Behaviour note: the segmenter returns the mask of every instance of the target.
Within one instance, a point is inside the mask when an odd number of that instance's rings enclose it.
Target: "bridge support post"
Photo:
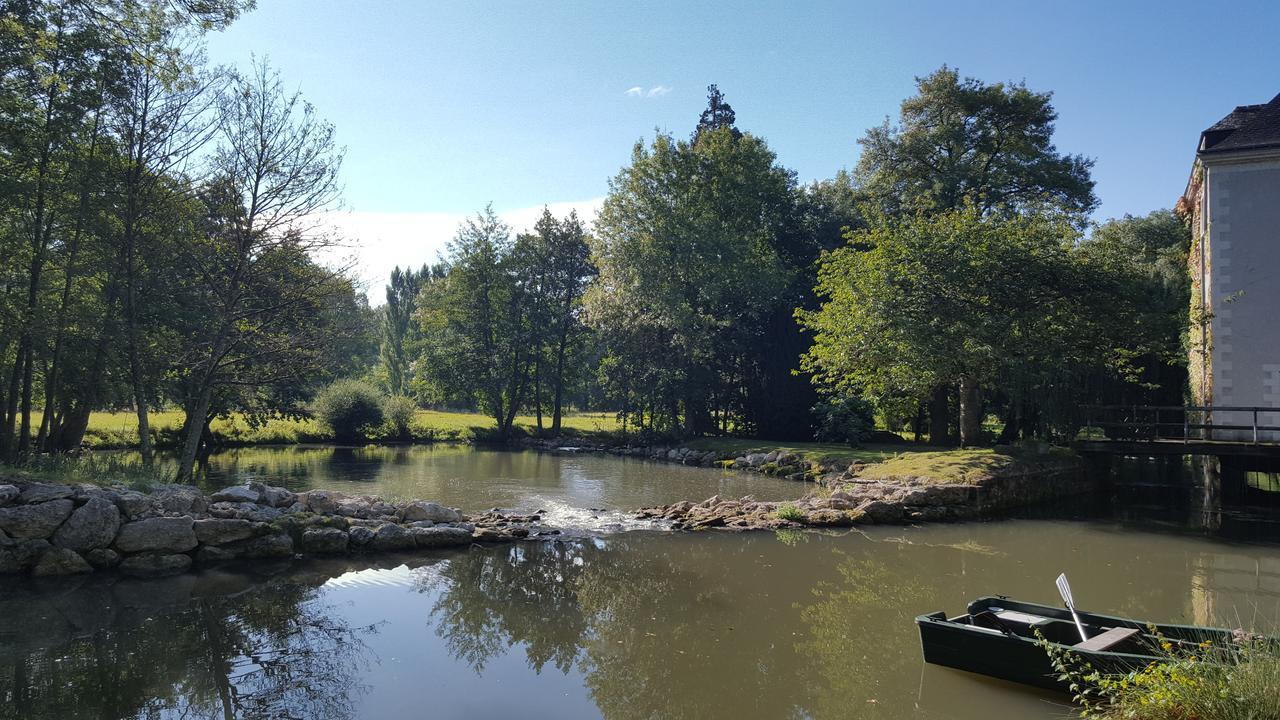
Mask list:
[[[1192,489],[1191,516],[1189,520],[1194,526],[1204,530],[1215,531],[1221,529],[1222,493],[1222,462],[1218,456],[1208,455],[1194,455],[1192,459],[1192,470],[1194,483]]]

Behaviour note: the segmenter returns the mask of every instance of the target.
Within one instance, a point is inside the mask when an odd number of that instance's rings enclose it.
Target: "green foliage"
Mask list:
[[[418,409],[416,403],[411,399],[402,395],[394,395],[387,398],[383,405],[383,416],[387,429],[387,433],[392,438],[403,441],[411,439],[413,432],[413,423]]]
[[[775,515],[780,519],[795,522],[801,522],[805,520],[807,516],[804,511],[794,504],[790,503],[785,503],[776,508]]]
[[[874,410],[870,403],[860,397],[844,395],[827,398],[814,407],[817,428],[816,439],[821,442],[846,443],[852,446],[858,446],[870,437],[875,430]]]
[[[333,432],[335,439],[346,442],[362,439],[368,436],[384,419],[383,398],[375,387],[359,380],[339,380],[322,389],[312,403],[312,412],[319,421]]]
[[[1153,649],[1162,659],[1125,675],[1103,675],[1075,653],[1040,639],[1039,643],[1048,653],[1060,678],[1069,683],[1075,700],[1082,708],[1081,717],[1099,720],[1186,720],[1200,718],[1219,720],[1251,720],[1280,717],[1280,649],[1274,640],[1266,640],[1241,633],[1234,644],[1223,646],[1206,641],[1196,644],[1159,639],[1159,647]]]
[[[899,124],[871,128],[859,143],[863,146],[856,172],[863,191],[880,211],[892,214],[947,211],[973,201],[985,212],[1001,209],[1013,213],[1049,203],[1082,219],[1097,203],[1090,174],[1093,161],[1080,156],[1059,154],[1051,140],[1057,114],[1050,102],[1050,94],[1031,91],[1024,84],[988,84],[972,78],[961,78],[957,71],[945,66],[917,82],[918,94],[902,102]]]

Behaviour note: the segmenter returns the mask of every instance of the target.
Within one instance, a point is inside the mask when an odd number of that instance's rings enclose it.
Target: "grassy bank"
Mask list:
[[[313,420],[277,418],[255,427],[242,417],[216,418],[210,427],[220,443],[234,445],[313,443],[333,441],[333,436],[326,428]],[[492,418],[478,413],[419,410],[412,426],[412,440],[420,442],[439,441],[470,441],[493,431],[496,426]],[[84,441],[92,448],[99,449],[137,447],[139,439],[136,414],[128,411],[115,412],[96,412],[91,415]],[[564,416],[563,427],[568,434],[614,432],[618,427],[614,413],[575,413]],[[175,445],[183,418],[181,411],[161,411],[150,415],[151,430],[161,444]],[[517,419],[517,425],[523,432],[536,433],[536,417],[522,416]],[[394,441],[387,431],[380,431],[368,439],[372,442]],[[550,418],[544,416],[544,425],[550,426]],[[40,418],[38,414],[32,420],[38,426]]]

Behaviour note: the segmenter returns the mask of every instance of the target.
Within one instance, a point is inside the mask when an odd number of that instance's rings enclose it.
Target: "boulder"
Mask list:
[[[89,573],[93,571],[93,567],[80,555],[73,550],[63,547],[56,547],[48,549],[32,569],[32,574],[36,576],[54,576]]]
[[[336,505],[336,513],[343,516],[367,519],[371,517],[371,504],[366,500],[357,498],[339,500]]]
[[[195,561],[202,565],[228,561],[237,558],[236,552],[222,547],[208,546],[203,546],[196,552]]]
[[[374,538],[374,532],[371,528],[361,525],[353,525],[348,531],[349,545],[353,547],[363,547],[368,545]]]
[[[345,553],[348,548],[348,533],[338,528],[321,527],[304,530],[301,537],[301,549],[305,552],[323,554]]]
[[[178,485],[174,484],[157,486],[152,493],[153,500],[164,513],[178,515],[183,514],[200,515],[207,511],[208,501],[198,488],[187,485]]]
[[[141,577],[160,577],[179,574],[189,569],[192,563],[192,557],[183,554],[146,553],[127,557],[119,565],[120,572],[126,575]]]
[[[21,572],[32,565],[49,549],[50,545],[46,540],[37,539],[14,540],[0,535],[0,574],[9,574]]]
[[[293,540],[289,534],[282,532],[277,532],[231,544],[227,548],[234,551],[239,557],[254,558],[288,557],[294,555]]]
[[[260,505],[249,502],[217,502],[210,505],[208,512],[212,516],[220,518],[241,519],[256,522],[270,522],[277,519],[285,513],[283,509]]]
[[[119,509],[111,502],[101,497],[90,497],[86,503],[74,510],[53,536],[53,543],[57,546],[81,552],[97,548],[104,548],[112,543],[121,524]]]
[[[96,548],[83,553],[85,560],[96,569],[102,570],[112,568],[118,565],[120,561],[120,554],[108,548]]]
[[[433,502],[415,501],[409,503],[402,507],[399,513],[400,519],[405,522],[424,521],[429,521],[437,523],[448,522],[460,522],[463,518],[457,510],[442,506]]]
[[[261,486],[254,486],[257,484],[251,484],[230,486],[222,489],[210,496],[210,500],[214,503],[260,503],[263,494]]]
[[[320,514],[335,514],[338,501],[347,498],[341,493],[324,490],[312,490],[298,495],[299,501],[304,502],[312,512]]]
[[[472,531],[462,528],[442,526],[438,527],[415,527],[408,529],[416,546],[422,548],[449,547],[469,544],[472,540]]]
[[[0,508],[10,504],[19,497],[20,493],[19,489],[15,486],[11,484],[0,485]]]
[[[71,514],[74,504],[72,500],[65,498],[41,503],[0,508],[0,530],[12,537],[20,539],[31,538],[48,538]]]
[[[388,523],[381,526],[375,532],[371,544],[374,549],[381,551],[403,550],[415,547],[416,543],[414,535],[407,529],[395,524]]]
[[[198,542],[194,530],[194,520],[189,517],[157,517],[125,523],[121,528],[115,542],[115,549],[123,553],[158,552],[181,553],[195,548]]]
[[[19,502],[25,504],[40,503],[72,497],[75,493],[75,489],[68,485],[35,482],[28,485],[22,490],[19,496]]]
[[[254,524],[247,519],[229,518],[210,518],[195,520],[193,529],[198,542],[205,545],[221,545],[250,538],[254,535]]]
[[[117,493],[115,502],[126,520],[138,520],[156,516],[160,512],[158,503],[149,495],[134,490],[127,490]]]
[[[295,503],[298,495],[284,488],[271,486],[264,487],[262,495],[264,503],[275,508],[287,508]]]

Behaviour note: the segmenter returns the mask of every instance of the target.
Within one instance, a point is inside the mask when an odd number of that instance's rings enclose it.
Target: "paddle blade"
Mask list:
[[[1075,609],[1070,586],[1065,573],[1058,575],[1055,583],[1065,604],[1068,608]]]

